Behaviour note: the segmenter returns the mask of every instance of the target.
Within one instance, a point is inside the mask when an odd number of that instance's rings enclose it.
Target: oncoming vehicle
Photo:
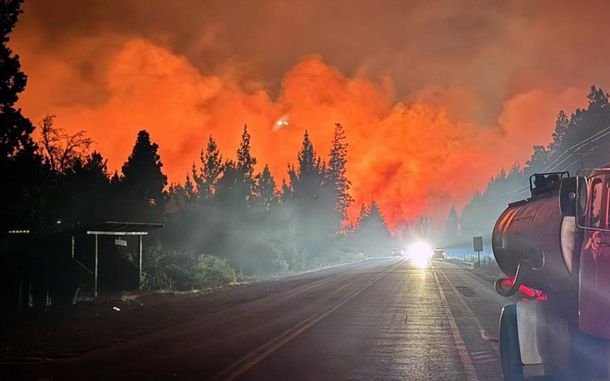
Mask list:
[[[533,175],[530,181],[531,198],[510,204],[496,222],[492,239],[493,252],[499,266],[508,277],[496,281],[496,291],[503,296],[515,295],[519,291],[527,295],[526,300],[504,306],[500,319],[500,353],[504,380],[581,380],[608,379],[610,370],[610,164],[602,168],[579,171],[578,176],[570,177],[567,172]]]
[[[403,257],[404,255],[404,249],[398,248],[396,248],[392,250],[392,257]]]
[[[446,255],[446,251],[443,249],[437,249],[439,248],[435,249],[434,248],[432,258],[435,259],[444,259]]]

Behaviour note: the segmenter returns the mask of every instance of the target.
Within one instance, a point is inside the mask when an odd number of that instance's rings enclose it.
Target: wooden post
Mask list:
[[[75,238],[73,235],[71,238],[71,257],[74,258],[75,258]]]
[[[97,299],[98,293],[98,236],[99,235],[95,234],[95,250],[94,271],[94,297],[96,297]]]
[[[139,267],[138,282],[139,287],[137,288],[141,289],[142,287],[142,275],[143,257],[142,253],[143,245],[143,240],[142,235],[139,235]]]

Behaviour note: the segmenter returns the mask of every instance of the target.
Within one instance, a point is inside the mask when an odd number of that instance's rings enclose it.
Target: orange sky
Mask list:
[[[568,4],[511,2],[501,5],[481,2],[469,7],[457,7],[447,0],[428,4],[401,4],[369,2],[276,2],[179,2],[182,7],[170,7],[159,1],[94,3],[44,1],[27,3],[11,43],[30,79],[20,102],[25,114],[37,122],[47,113],[57,114],[56,125],[71,131],[86,130],[114,171],[127,159],[138,130],[147,129],[160,147],[164,170],[172,182],[182,182],[210,134],[215,136],[225,157],[233,158],[244,122],[253,134],[253,151],[261,166],[268,162],[275,177],[283,178],[287,162],[294,162],[305,128],[309,131],[318,152],[327,155],[335,121],[345,125],[350,146],[348,174],[357,204],[377,200],[392,226],[427,214],[442,220],[452,205],[461,206],[500,169],[528,159],[533,144],[548,144],[558,110],[570,112],[585,105],[588,88],[592,83],[608,89],[607,69],[610,47],[591,41],[609,27],[599,17],[609,14],[605,3],[592,3],[585,10]],[[278,119],[289,123],[277,128]]]

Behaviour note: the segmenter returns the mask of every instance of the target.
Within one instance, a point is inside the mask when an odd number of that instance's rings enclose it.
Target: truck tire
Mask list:
[[[521,361],[517,323],[517,304],[508,304],[503,307],[500,319],[500,330],[499,345],[502,371],[503,377],[505,381],[519,381],[524,380],[523,373],[523,365]]]

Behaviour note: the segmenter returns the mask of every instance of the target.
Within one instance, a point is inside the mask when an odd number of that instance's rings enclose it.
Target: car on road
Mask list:
[[[438,249],[434,249],[433,252],[432,258],[435,259],[444,259],[446,256],[446,251],[443,249],[442,249],[436,248]]]
[[[392,257],[403,257],[405,253],[405,250],[400,248],[396,248],[392,250]]]

